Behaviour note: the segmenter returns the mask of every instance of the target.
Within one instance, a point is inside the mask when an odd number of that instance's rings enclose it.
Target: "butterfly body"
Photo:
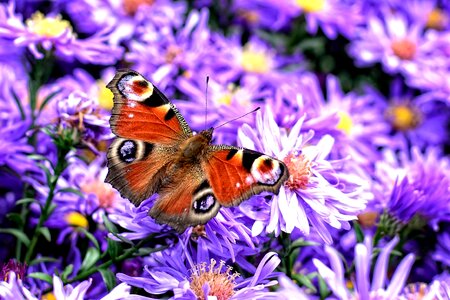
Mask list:
[[[213,128],[201,131],[195,136],[177,109],[163,94],[140,74],[131,70],[120,70],[108,85],[114,94],[114,105],[110,122],[112,130],[117,136],[108,150],[108,173],[106,181],[112,184],[122,195],[136,205],[156,193],[160,196],[148,214],[158,222],[167,224],[181,232],[189,226],[202,225],[216,215],[221,206],[234,206],[254,195],[266,191],[276,193],[288,177],[288,171],[283,162],[252,150],[225,145],[212,145]]]

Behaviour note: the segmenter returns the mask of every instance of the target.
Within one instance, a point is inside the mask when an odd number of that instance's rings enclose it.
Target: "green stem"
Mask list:
[[[57,164],[54,171],[54,176],[50,179],[49,186],[49,192],[44,205],[41,212],[38,223],[35,229],[33,236],[31,240],[30,245],[27,250],[24,262],[27,264],[29,263],[34,253],[35,248],[39,239],[40,234],[40,230],[50,215],[50,210],[58,180],[60,176],[64,170],[66,165],[65,157],[69,150],[58,149],[58,155]]]
[[[152,235],[142,240],[132,247],[124,252],[124,253],[115,258],[111,258],[111,259],[97,266],[95,266],[78,274],[78,275],[72,278],[65,281],[65,284],[83,280],[102,269],[108,268],[114,263],[120,262],[133,256],[134,254],[144,243],[153,238],[153,235]],[[163,250],[167,248],[167,246],[160,246],[162,247],[155,248],[153,252],[158,252]]]

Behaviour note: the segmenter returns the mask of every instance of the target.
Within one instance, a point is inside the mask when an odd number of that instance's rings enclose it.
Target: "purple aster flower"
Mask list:
[[[445,266],[450,266],[450,232],[448,229],[448,227],[444,227],[444,230],[438,235],[437,240],[436,248],[433,254],[432,255],[433,260],[442,262]]]
[[[394,80],[391,85],[390,95],[386,97],[377,91],[371,88],[366,89],[367,96],[371,98],[375,102],[380,103],[380,109],[379,113],[380,117],[385,119],[395,137],[383,143],[393,148],[403,148],[410,144],[421,147],[432,146],[443,146],[448,140],[446,133],[446,122],[450,114],[450,110],[444,99],[440,97],[435,93],[428,93],[415,96],[412,90],[403,88],[403,84],[401,80]],[[379,146],[384,146],[380,143]]]
[[[285,129],[278,127],[274,120],[270,107],[266,107],[264,116],[258,111],[255,130],[245,125],[239,130],[239,140],[242,146],[260,151],[278,158],[286,163],[290,175],[284,186],[280,190],[279,195],[273,197],[270,207],[270,216],[259,216],[252,228],[253,235],[258,235],[265,228],[266,232],[273,232],[278,236],[282,230],[290,234],[294,229],[298,229],[305,235],[309,235],[311,225],[325,242],[332,244],[332,239],[327,227],[350,229],[350,221],[356,219],[357,214],[365,208],[367,200],[361,192],[361,187],[365,185],[365,181],[358,177],[338,172],[342,165],[342,161],[335,161],[326,159],[334,145],[334,139],[328,135],[323,136],[317,144],[309,145],[314,132],[310,131],[304,135],[300,133],[303,124],[304,118],[299,119],[288,134]]]
[[[404,224],[407,224],[413,217],[418,216],[424,219],[434,230],[438,230],[440,222],[448,222],[450,219],[450,195],[449,190],[450,184],[449,161],[447,157],[440,157],[439,152],[435,149],[428,149],[423,155],[417,148],[413,147],[410,153],[401,152],[398,158],[389,151],[384,152],[386,159],[377,163],[376,177],[378,182],[374,187],[375,198],[381,207],[386,209],[389,214]]]
[[[278,280],[280,287],[277,291],[277,295],[279,298],[277,299],[290,299],[305,300],[310,299],[302,289],[300,289],[298,285],[291,280],[291,279],[284,275],[281,275],[278,279]]]
[[[25,278],[26,271],[27,267],[26,264],[23,264],[19,262],[14,259],[10,259],[7,263],[3,265],[0,271],[0,280],[7,281],[8,281],[10,274],[11,273],[15,273],[15,274],[19,280]]]
[[[355,250],[355,277],[352,281],[354,288],[349,290],[344,267],[337,251],[329,246],[325,246],[325,250],[328,256],[330,262],[331,268],[327,267],[324,263],[314,258],[313,262],[316,266],[319,273],[323,278],[335,296],[342,300],[358,298],[359,299],[377,300],[388,299],[397,299],[403,289],[414,260],[414,254],[409,254],[401,261],[389,281],[387,275],[389,261],[389,257],[393,249],[400,239],[396,237],[382,248],[373,270],[372,280],[370,280],[371,263],[373,251],[370,238],[366,238],[364,242],[356,245]]]
[[[417,19],[411,20],[404,12],[393,12],[386,8],[380,10],[379,15],[375,13],[370,13],[368,18],[367,27],[360,30],[350,45],[349,52],[351,56],[355,57],[357,66],[368,66],[380,61],[386,73],[393,74],[400,72],[407,75],[416,77],[421,75],[424,64],[440,65],[442,61],[445,61],[442,55],[435,55],[445,51],[445,43],[442,38],[438,38],[439,34],[434,31],[425,30],[425,23]]]
[[[89,279],[80,283],[75,287],[69,284],[64,286],[59,276],[53,275],[53,291],[42,296],[46,299],[56,299],[60,300],[65,299],[81,300],[85,299],[85,296],[93,281]],[[2,299],[9,300],[17,299],[36,300],[41,299],[37,297],[23,285],[22,280],[16,277],[16,273],[10,273],[8,282],[0,281],[0,295]],[[100,299],[107,300],[117,300],[130,296],[130,286],[124,283],[117,285],[110,293]],[[147,299],[142,297],[134,299]]]
[[[31,18],[23,22],[22,16],[15,13],[15,6],[13,1],[8,4],[2,4],[2,10],[4,14],[0,15],[0,38],[9,41],[13,41],[15,46],[20,49],[25,48],[29,49],[36,59],[41,59],[45,56],[42,50],[47,52],[54,51],[57,57],[64,60],[69,61],[76,59],[83,63],[104,64],[108,64],[115,63],[122,55],[123,49],[119,47],[108,44],[109,35],[110,33],[109,29],[100,31],[88,38],[82,40],[78,39],[71,26],[67,20],[63,20],[60,15],[54,15],[50,14],[46,16],[39,12],[34,13]]]
[[[211,220],[201,228],[200,233],[198,233],[196,228],[186,231],[180,238],[185,244],[191,256],[196,257],[198,261],[208,261],[210,257],[226,260],[230,259],[234,262],[244,262],[246,256],[253,255],[257,252],[256,245],[258,245],[260,240],[258,237],[251,237],[250,229],[247,226],[235,219],[235,216],[229,208],[222,208],[216,217]],[[109,214],[109,219],[113,222],[128,230],[129,231],[121,234],[124,238],[131,240],[142,239],[151,234],[157,234],[162,236],[169,235],[174,232],[166,225],[158,225],[153,218],[148,217],[148,212],[157,198],[156,194],[136,208],[131,204],[127,204],[124,211]]]
[[[150,22],[157,27],[167,27],[171,26],[180,27],[182,20],[179,16],[186,14],[186,4],[182,2],[176,2],[165,0],[123,0],[119,1],[103,0],[91,1],[83,0],[81,1],[71,2],[61,1],[61,3],[70,16],[74,23],[78,31],[85,33],[92,34],[106,28],[113,28],[109,38],[110,42],[115,45],[121,42],[130,40],[140,29],[140,25],[146,22]]]
[[[134,286],[142,288],[147,292],[151,294],[158,295],[171,291],[175,295],[169,299],[189,299],[208,298],[208,296],[215,296],[219,299],[255,299],[259,297],[270,297],[271,293],[266,288],[274,285],[277,281],[270,281],[267,279],[273,277],[273,272],[280,262],[280,260],[276,254],[272,252],[265,255],[254,272],[254,276],[246,279],[241,279],[238,274],[232,272],[231,266],[226,266],[224,261],[218,262],[212,258],[207,264],[206,262],[195,264],[192,259],[184,251],[180,244],[175,248],[168,249],[162,253],[156,253],[153,257],[151,265],[144,267],[144,277],[133,277],[118,273],[117,276],[120,280]]]
[[[108,116],[101,113],[98,105],[94,99],[90,98],[85,94],[81,92],[73,92],[65,99],[57,102],[56,109],[59,122],[58,123],[58,130],[69,129],[76,129],[81,136],[82,140],[87,145],[95,152],[94,143],[97,143],[102,140],[110,139],[112,135],[109,125]]]

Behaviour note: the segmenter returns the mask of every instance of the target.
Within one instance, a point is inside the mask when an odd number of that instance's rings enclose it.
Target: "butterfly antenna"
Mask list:
[[[225,125],[239,119],[244,117],[257,111],[261,108],[259,107],[255,108],[255,109],[240,116],[232,119],[214,128],[215,129],[216,129]]]
[[[208,101],[208,90],[209,80],[209,76],[206,76],[206,80],[205,97],[205,123],[204,127],[206,130],[207,124],[207,117],[208,109],[207,111]]]

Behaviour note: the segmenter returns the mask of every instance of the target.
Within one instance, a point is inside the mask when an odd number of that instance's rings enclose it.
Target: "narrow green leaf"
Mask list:
[[[358,243],[362,243],[364,240],[364,234],[359,223],[356,221],[354,221],[353,224],[354,231],[356,236],[356,239]]]
[[[58,259],[52,257],[42,256],[44,257],[39,257],[33,260],[28,264],[30,265],[34,265],[44,262],[58,262]]]
[[[43,110],[50,100],[59,93],[60,93],[62,89],[59,89],[49,94],[42,102],[42,103],[39,108],[39,113]]]
[[[73,264],[69,264],[63,271],[60,276],[63,281],[67,280],[68,276],[72,274],[74,268]]]
[[[100,246],[95,236],[87,230],[86,229],[82,227],[78,227],[77,230],[82,232],[94,245],[98,250],[100,250]]]
[[[21,118],[23,120],[27,119],[26,118],[26,116],[21,101],[16,93],[12,87],[11,89],[11,93],[13,97],[20,112]]]
[[[116,233],[110,233],[121,241],[128,244],[133,245],[135,244],[130,240],[120,234]]]
[[[111,291],[116,285],[116,279],[114,274],[111,270],[107,269],[99,269],[100,272],[108,290],[109,291]]]
[[[81,266],[80,269],[81,272],[90,268],[96,264],[100,257],[100,253],[98,249],[97,248],[90,247],[87,251]]]
[[[46,227],[43,227],[39,228],[39,233],[43,235],[45,239],[49,242],[51,242],[51,235],[49,229]]]
[[[68,187],[70,188],[66,188],[60,189],[56,192],[59,193],[71,193],[81,197],[84,197],[84,195],[80,190],[73,188],[72,188]]]
[[[17,205],[21,205],[31,203],[37,201],[35,198],[23,198],[18,200],[14,203]]]
[[[29,277],[42,280],[48,282],[49,284],[53,284],[52,276],[51,276],[48,274],[41,272],[36,272],[28,274],[28,278]]]
[[[319,291],[321,299],[325,299],[328,295],[329,294],[329,290],[327,285],[323,278],[319,274],[318,279],[319,287]]]
[[[292,277],[292,279],[298,282],[302,286],[304,286],[311,290],[314,294],[315,293],[317,292],[316,288],[312,282],[310,278],[301,274],[293,274]]]
[[[115,259],[118,255],[121,247],[120,244],[113,240],[109,238],[108,237],[107,243],[108,241],[108,247],[107,249],[108,253],[113,261],[115,260]]]
[[[108,231],[114,234],[115,233],[119,232],[118,231],[117,227],[110,221],[108,217],[105,214],[102,216],[104,224]]]
[[[17,229],[11,228],[0,228],[0,233],[4,233],[13,235],[26,246],[28,247],[30,243],[30,241],[28,237],[21,231]]]
[[[7,216],[7,218],[19,226],[19,228],[23,227],[24,223],[24,221],[21,215],[22,214],[16,213],[8,213]]]

